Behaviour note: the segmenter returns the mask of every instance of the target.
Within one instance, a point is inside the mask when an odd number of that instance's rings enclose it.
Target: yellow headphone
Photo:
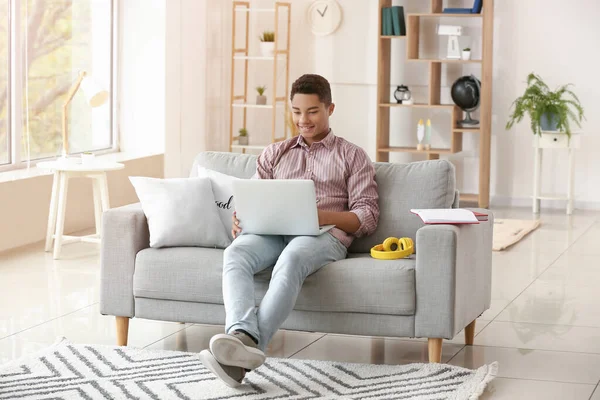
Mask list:
[[[412,239],[407,237],[400,238],[392,237],[388,237],[384,242],[371,248],[371,255],[373,258],[385,260],[393,260],[407,257],[414,253],[414,244]]]

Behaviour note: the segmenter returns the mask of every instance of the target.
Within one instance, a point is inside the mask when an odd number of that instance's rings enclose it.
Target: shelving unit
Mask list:
[[[230,105],[230,140],[229,145],[230,151],[237,149],[244,151],[249,150],[260,150],[268,145],[242,145],[238,144],[239,136],[234,135],[234,112],[242,112],[242,126],[246,127],[248,110],[257,109],[271,110],[271,142],[285,140],[288,135],[288,125],[284,124],[284,135],[279,138],[276,134],[276,125],[278,113],[278,109],[283,108],[283,113],[279,116],[284,117],[288,114],[289,74],[290,46],[291,2],[274,2],[274,8],[253,8],[250,1],[233,1],[232,6],[233,21],[232,25],[231,80]],[[275,52],[273,56],[249,55],[250,21],[250,14],[255,12],[260,13],[274,13]],[[270,93],[271,104],[261,105],[249,102],[248,83],[249,61],[255,61],[259,63],[268,62],[272,63],[273,78]],[[236,63],[239,59],[243,61],[243,94],[235,94],[236,80]],[[284,96],[277,96],[278,90],[278,65],[281,61],[285,63],[285,87],[283,88]],[[236,47],[236,28],[239,22],[237,18],[241,15],[244,25],[245,32],[244,43],[242,47]],[[282,26],[280,19],[283,14],[285,18],[285,35],[280,34]]]
[[[477,194],[461,194],[460,201],[477,202],[480,207],[489,207],[490,156],[491,150],[491,127],[493,16],[494,0],[483,0],[483,12],[479,14],[443,14],[443,0],[430,0],[430,13],[407,13],[405,18],[407,27],[407,36],[385,36],[380,34],[382,30],[382,8],[392,7],[392,0],[379,0],[377,102],[377,161],[388,162],[390,152],[422,153],[429,159],[439,159],[440,155],[454,154],[462,151],[463,134],[479,134],[479,189]],[[419,58],[420,27],[422,18],[462,18],[469,19],[478,18],[482,19],[482,60],[466,60]],[[451,125],[448,130],[450,137],[450,148],[421,151],[415,147],[399,146],[390,146],[390,111],[396,108],[420,108],[448,110],[451,114]],[[441,104],[441,78],[442,64],[473,64],[481,66],[481,86],[479,115],[480,123],[478,127],[458,127],[457,122],[463,119],[462,110],[454,104]],[[428,64],[429,81],[428,102],[423,104],[398,104],[389,102],[391,91],[390,72],[392,67],[391,52],[391,43],[393,39],[406,41],[406,62]]]

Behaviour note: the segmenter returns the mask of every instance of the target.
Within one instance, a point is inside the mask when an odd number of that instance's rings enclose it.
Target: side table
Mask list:
[[[580,132],[572,132],[570,140],[566,134],[553,132],[542,132],[541,137],[536,135],[533,142],[534,152],[534,176],[533,205],[533,213],[540,213],[540,200],[567,200],[566,214],[571,215],[573,211],[574,191],[574,170],[575,150],[580,146]],[[541,195],[541,172],[543,149],[564,149],[568,151],[569,158],[568,165],[567,196],[549,195]]]
[[[45,251],[50,251],[54,238],[53,259],[60,258],[61,246],[64,244],[81,241],[99,243],[101,238],[102,228],[102,213],[110,207],[106,172],[123,169],[124,165],[120,163],[99,161],[95,160],[84,164],[79,160],[65,162],[60,160],[37,163],[38,168],[53,170],[54,174],[47,229]],[[73,236],[63,235],[69,177],[85,177],[92,178],[96,234],[81,236]]]

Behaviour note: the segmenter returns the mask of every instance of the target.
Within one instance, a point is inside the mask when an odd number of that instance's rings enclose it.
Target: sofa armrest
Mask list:
[[[133,292],[133,278],[136,256],[139,251],[149,247],[149,232],[146,217],[139,203],[111,209],[103,213],[102,225],[103,229],[101,244],[100,310],[100,314],[118,316],[131,317],[135,316]]]
[[[420,228],[416,235],[416,297],[415,336],[420,337],[451,339],[466,326],[482,314],[490,306],[491,298],[492,246],[494,218],[490,211],[482,209],[472,209],[489,214],[489,221],[471,225],[430,225]]]

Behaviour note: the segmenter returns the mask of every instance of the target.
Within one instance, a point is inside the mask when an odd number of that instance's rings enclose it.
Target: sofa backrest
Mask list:
[[[256,173],[256,166],[257,156],[237,153],[219,152],[201,152],[195,159],[190,173],[190,177],[195,177],[198,173],[197,167],[199,166],[229,175],[241,178],[249,179]]]
[[[403,164],[375,162],[376,180],[378,185],[380,216],[378,226],[375,232],[370,236],[356,239],[348,251],[355,253],[361,253],[368,252],[372,246],[381,243],[389,236],[416,238],[416,232],[423,224],[419,217],[409,212],[412,208],[449,208],[458,206],[457,197],[454,166],[448,160],[432,160]],[[237,153],[203,152],[196,157],[190,176],[197,176],[197,165],[240,178],[250,178],[255,174],[257,156]]]
[[[411,213],[409,209],[420,208],[450,208],[454,205],[455,193],[455,168],[448,160],[432,160],[403,164],[374,162],[378,187],[380,215],[378,226],[375,232],[370,236],[356,239],[352,244],[349,251],[355,253],[369,252],[371,247],[382,242],[388,237],[409,237],[415,240],[417,230],[424,225],[419,217]]]

